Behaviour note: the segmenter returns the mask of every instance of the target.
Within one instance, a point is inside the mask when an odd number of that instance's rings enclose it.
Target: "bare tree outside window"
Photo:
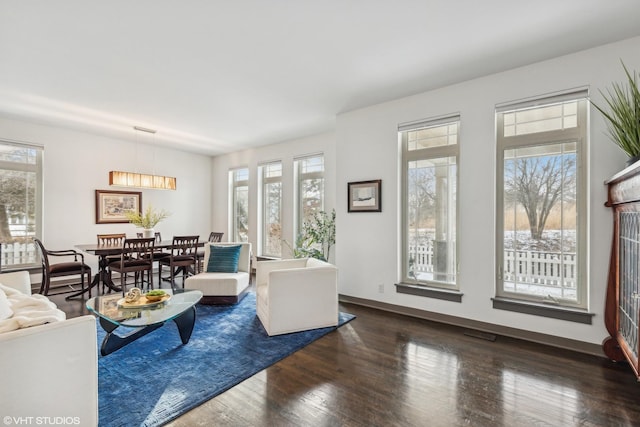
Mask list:
[[[502,186],[498,192],[498,224],[497,257],[500,261],[497,280],[497,296],[577,307],[586,307],[586,284],[580,281],[586,253],[582,248],[586,229],[586,196],[584,192],[585,168],[582,152],[586,137],[586,99],[564,99],[546,104],[536,102],[503,113],[497,112],[498,133],[497,137],[499,182]]]
[[[542,239],[546,224],[555,207],[559,202],[568,203],[575,203],[576,193],[576,159],[575,149],[568,153],[554,155],[505,159],[505,204],[518,204],[523,208],[526,214],[532,239],[538,240]],[[511,150],[504,156],[506,157],[517,150]]]

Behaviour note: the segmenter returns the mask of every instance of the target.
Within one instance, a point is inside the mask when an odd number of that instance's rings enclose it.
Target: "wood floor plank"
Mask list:
[[[358,316],[353,321],[169,423],[172,427],[211,426],[492,426],[524,427],[535,426],[640,426],[640,387],[626,363],[615,364],[606,359],[500,336],[494,342],[467,335],[465,329],[349,304],[341,304],[341,310]],[[74,316],[83,313],[78,302],[59,302],[60,308]]]

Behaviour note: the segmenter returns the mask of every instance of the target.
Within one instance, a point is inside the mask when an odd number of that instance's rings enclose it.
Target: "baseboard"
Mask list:
[[[494,334],[528,341],[600,357],[606,357],[604,354],[600,345],[539,333],[483,322],[418,309],[340,294],[339,297],[340,302],[349,303],[418,318],[475,330],[480,332]]]

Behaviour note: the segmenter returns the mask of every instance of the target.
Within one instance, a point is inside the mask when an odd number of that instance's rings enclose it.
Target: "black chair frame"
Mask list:
[[[73,249],[63,250],[47,250],[41,240],[34,238],[41,259],[42,269],[42,274],[41,285],[38,293],[46,296],[73,293],[65,298],[67,300],[76,296],[82,296],[86,291],[91,298],[91,268],[85,262],[83,254]],[[50,293],[51,285],[51,279],[57,277],[65,277],[68,276],[80,276],[80,290],[72,288],[79,283],[63,284],[67,290]],[[75,260],[51,264],[48,257],[71,257]],[[85,274],[86,276],[86,287],[85,284]]]

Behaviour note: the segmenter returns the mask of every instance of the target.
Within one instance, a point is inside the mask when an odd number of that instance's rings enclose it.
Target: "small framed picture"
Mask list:
[[[350,182],[348,184],[348,212],[381,212],[381,180],[372,180],[368,181]]]
[[[136,211],[141,213],[141,203],[142,193],[138,192],[99,190],[95,190],[96,220],[96,224],[111,223],[128,223],[129,221],[125,215],[126,211]]]

